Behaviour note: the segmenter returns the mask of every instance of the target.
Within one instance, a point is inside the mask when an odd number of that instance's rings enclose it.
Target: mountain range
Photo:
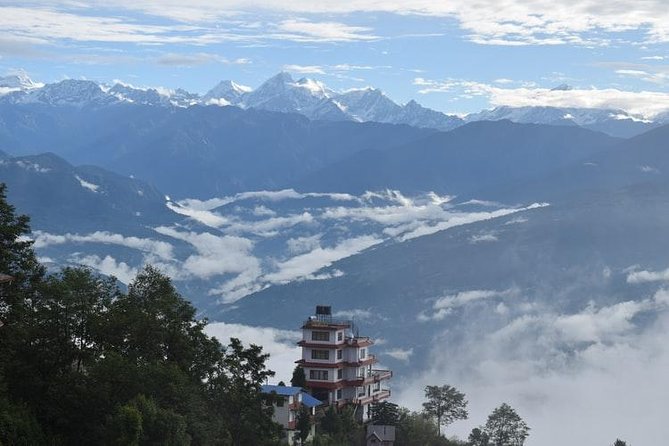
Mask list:
[[[195,105],[235,106],[241,108],[300,114],[312,120],[371,122],[406,125],[447,131],[469,122],[488,120],[510,120],[514,122],[559,125],[575,125],[621,137],[630,137],[666,122],[669,115],[661,115],[653,122],[637,118],[622,110],[604,109],[541,107],[512,107],[502,106],[461,117],[447,114],[424,107],[412,100],[402,105],[396,103],[378,89],[369,87],[336,92],[319,81],[306,78],[294,79],[289,73],[281,72],[254,89],[230,80],[222,81],[202,96],[180,89],[172,90],[161,88],[140,88],[120,82],[109,85],[91,81],[70,79],[47,85],[34,82],[24,73],[0,78],[0,103],[61,105],[98,108],[121,103],[168,107],[189,107]]]

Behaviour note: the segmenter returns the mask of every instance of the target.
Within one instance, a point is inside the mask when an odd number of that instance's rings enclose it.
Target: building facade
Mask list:
[[[315,315],[306,320],[302,327],[302,340],[298,342],[302,352],[302,357],[297,363],[304,371],[308,387],[314,397],[326,404],[337,407],[352,406],[359,420],[366,422],[370,416],[370,406],[374,403],[382,401],[390,397],[390,390],[383,385],[392,377],[392,371],[373,368],[379,361],[370,351],[373,341],[368,337],[362,337],[355,333],[352,322],[335,320],[331,314],[331,307],[318,305]]]
[[[288,445],[299,444],[296,440],[297,430],[297,417],[303,405],[307,408],[312,417],[315,415],[315,408],[322,403],[307,393],[300,387],[293,387],[274,385],[262,385],[261,392],[273,396],[273,421],[283,426],[286,435],[284,439]],[[307,441],[312,441],[315,431],[313,423]]]

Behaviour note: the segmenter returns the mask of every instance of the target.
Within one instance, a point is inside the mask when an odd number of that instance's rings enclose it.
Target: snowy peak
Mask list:
[[[139,89],[124,83],[117,82],[107,91],[121,100],[134,103],[146,105],[166,105],[169,101],[169,97],[161,95],[156,89]]]
[[[242,100],[244,95],[252,91],[250,87],[238,84],[231,80],[223,80],[203,96],[202,102],[207,105],[241,105],[243,101]]]
[[[624,137],[630,137],[650,129],[659,124],[642,120],[622,110],[610,109],[578,108],[565,108],[545,106],[539,107],[528,106],[524,107],[517,107],[501,106],[492,109],[469,115],[465,118],[466,122],[507,120],[518,123],[556,125],[576,125],[593,130],[600,131],[613,136]]]
[[[25,72],[21,71],[18,73],[2,77],[0,77],[0,88],[12,90],[28,90],[38,88],[44,85],[34,82]]]
[[[96,82],[85,80],[77,80],[69,79],[53,84],[48,84],[41,88],[31,91],[19,99],[17,102],[24,103],[41,103],[51,105],[87,106],[94,105],[105,105],[120,101],[119,99],[105,92]]]

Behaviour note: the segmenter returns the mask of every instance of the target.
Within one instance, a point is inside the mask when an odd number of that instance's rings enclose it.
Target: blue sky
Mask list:
[[[24,69],[37,81],[50,82],[68,78],[84,78],[107,82],[117,79],[139,86],[182,87],[202,94],[224,78],[254,87],[280,70],[319,79],[335,90],[376,85],[399,103],[414,99],[429,107],[447,112],[466,113],[498,105],[543,105],[617,107],[647,118],[669,109],[669,9],[663,1],[609,0],[479,0],[475,1],[395,0],[286,1],[270,0],[191,0],[186,7],[178,0],[60,0],[8,1],[0,5],[0,73]],[[549,92],[552,87],[566,83],[574,88],[568,92]]]

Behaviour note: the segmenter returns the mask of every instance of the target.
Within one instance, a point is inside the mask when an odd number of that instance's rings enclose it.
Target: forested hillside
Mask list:
[[[149,266],[140,272],[124,293],[117,286],[115,280],[96,275],[85,269],[64,269],[58,274],[46,276],[44,269],[37,261],[30,242],[22,238],[29,232],[28,217],[15,215],[14,208],[6,202],[4,185],[0,185],[0,319],[0,445],[83,445],[104,444],[127,445],[141,444],[166,445],[253,445],[276,444],[282,431],[271,419],[272,411],[260,394],[260,385],[275,373],[265,368],[267,356],[258,345],[245,346],[233,337],[226,346],[203,333],[206,321],[196,319],[196,309],[177,292],[167,277]]]

